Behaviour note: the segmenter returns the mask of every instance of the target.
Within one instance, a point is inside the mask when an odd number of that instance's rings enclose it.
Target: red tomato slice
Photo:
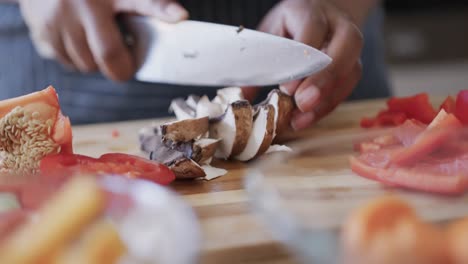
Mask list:
[[[91,173],[100,175],[105,174],[111,174],[124,175],[131,178],[139,178],[149,180],[158,184],[167,185],[175,179],[175,175],[167,166],[139,157],[131,155],[114,153],[116,154],[106,154],[97,159],[81,155],[71,154],[67,154],[51,155],[43,158],[40,163],[40,172],[45,177],[52,177],[59,181],[67,177],[76,173]]]
[[[448,96],[441,105],[439,110],[444,110],[448,113],[455,113],[455,108],[456,106],[454,98],[452,96]]]
[[[455,114],[457,117],[463,124],[468,125],[468,90],[463,90],[458,93],[456,101],[456,105]]]
[[[72,151],[72,133],[70,121],[67,117],[63,116],[61,112],[57,93],[53,87],[51,86],[43,90],[26,95],[6,100],[0,101],[0,117],[4,116],[17,106],[21,106],[29,110],[38,112],[40,113],[40,117],[43,121],[50,120],[54,122],[52,133],[52,138],[57,144],[61,145],[62,152],[71,153]]]
[[[439,114],[428,127],[428,128],[418,135],[414,141],[414,143],[407,147],[402,149],[393,155],[390,161],[391,164],[404,165],[412,164],[439,148],[451,137],[456,133],[458,128],[462,127],[462,125],[458,119],[452,114],[448,114],[442,110]]]
[[[413,118],[426,124],[428,124],[434,119],[437,114],[433,107],[429,101],[428,93],[421,93],[414,96],[408,97],[396,98],[392,98],[387,101],[389,111],[394,112],[401,112],[405,113],[408,118]]]

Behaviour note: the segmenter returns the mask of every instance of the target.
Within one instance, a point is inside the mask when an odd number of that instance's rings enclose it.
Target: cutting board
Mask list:
[[[185,201],[193,207],[199,219],[202,231],[203,239],[201,259],[201,263],[295,263],[294,259],[282,245],[274,240],[271,234],[249,209],[248,198],[244,189],[244,178],[248,167],[253,165],[248,163],[216,161],[214,166],[226,168],[229,172],[226,176],[209,181],[179,181],[169,186],[181,195]],[[96,156],[109,152],[123,152],[132,154],[141,155],[138,143],[138,130],[142,127],[147,126],[154,122],[162,123],[171,119],[160,119],[80,126],[73,127],[74,137],[74,146],[77,153]],[[297,139],[325,137],[333,133],[342,132],[351,132],[359,130],[359,121],[361,117],[373,115],[384,107],[384,101],[377,100],[348,103],[343,104],[329,116],[310,129],[284,136],[282,140],[286,141]],[[327,199],[337,205],[359,195],[359,189],[363,186],[379,186],[378,184],[355,176],[348,170],[344,175],[339,173],[334,177],[322,178],[328,185],[337,187],[327,189]],[[456,217],[456,210],[462,208],[460,203],[449,212],[438,211],[438,205],[429,199],[420,201],[431,210],[429,215],[434,218],[438,218],[440,212]],[[313,170],[313,163],[306,157],[300,160],[300,164],[310,166]],[[343,195],[343,188],[349,191]]]

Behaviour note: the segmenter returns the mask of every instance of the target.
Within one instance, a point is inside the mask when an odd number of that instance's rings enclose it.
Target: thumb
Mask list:
[[[176,1],[172,0],[114,0],[114,7],[116,12],[134,13],[135,14],[154,17],[166,22],[173,23],[188,19],[189,15],[188,11],[183,7]]]

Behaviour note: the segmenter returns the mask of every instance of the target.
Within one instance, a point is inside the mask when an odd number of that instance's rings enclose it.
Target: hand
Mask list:
[[[116,14],[123,12],[156,17],[167,22],[175,22],[186,19],[188,15],[187,11],[173,0],[40,0],[19,0],[21,11],[30,31],[31,36],[38,52],[44,57],[58,60],[63,64],[77,69],[82,72],[91,72],[99,70],[109,78],[118,81],[122,81],[130,79],[136,70],[133,59],[126,46],[115,20]]]
[[[361,77],[361,69],[360,56],[363,45],[363,38],[359,29],[353,21],[350,15],[341,10],[329,0],[283,0],[265,17],[259,28],[262,31],[290,38],[322,50],[334,60],[326,69],[303,80],[295,81],[279,86],[283,91],[294,97],[298,109],[294,113],[291,125],[295,129],[301,129],[309,126],[331,111],[349,95]]]

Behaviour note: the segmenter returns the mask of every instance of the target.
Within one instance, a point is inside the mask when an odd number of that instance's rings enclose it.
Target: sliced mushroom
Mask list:
[[[140,129],[138,134],[140,145],[140,150],[144,152],[149,154],[151,152],[157,147],[158,141],[157,137],[161,138],[160,133],[159,126],[155,124],[152,125],[147,127],[145,127]]]
[[[182,120],[194,118],[195,116],[195,108],[190,107],[183,99],[179,98],[178,99],[174,99],[171,103],[169,110],[169,112],[174,113],[176,116],[178,120]]]
[[[221,141],[218,139],[203,138],[198,140],[193,143],[193,148],[192,156],[191,156],[193,160],[200,164],[209,164],[216,151],[218,144]]]
[[[241,100],[230,104],[226,110],[225,114],[218,119],[213,121],[212,125],[210,127],[210,138],[218,138],[222,140],[219,143],[218,151],[216,153],[216,157],[227,159],[233,155],[239,154],[246,146],[252,127],[252,108],[249,102],[245,100]]]
[[[268,149],[272,142],[274,137],[275,125],[275,110],[272,105],[266,104],[268,105],[259,106],[259,110],[255,118],[253,125],[252,131],[248,140],[247,144],[245,148],[239,155],[235,156],[235,159],[242,161],[248,161],[264,153]]]
[[[243,95],[242,91],[240,87],[229,87],[217,90],[217,95],[213,100],[214,103],[217,103],[226,106],[234,102],[245,99]]]
[[[206,174],[202,167],[201,167],[194,161],[190,159],[184,158],[174,162],[170,167],[170,168],[174,173],[178,179],[192,179],[206,176]]]
[[[203,117],[201,118],[189,119],[183,120],[167,123],[161,126],[161,132],[164,140],[170,140],[174,142],[187,142],[197,138],[204,134],[208,131],[209,121],[208,117]]]
[[[200,99],[200,97],[196,95],[189,95],[186,101],[186,104],[193,109],[196,109],[197,107],[197,105]]]
[[[196,117],[198,118],[207,116],[211,119],[216,118],[222,115],[224,112],[223,106],[220,104],[211,102],[207,96],[202,96],[198,102],[196,109]]]
[[[284,93],[278,89],[273,89],[269,94],[266,100],[262,104],[268,104],[272,105],[275,109],[275,123],[276,125],[275,134],[280,134],[288,130],[290,126],[291,116],[294,109],[294,102],[292,97]]]

